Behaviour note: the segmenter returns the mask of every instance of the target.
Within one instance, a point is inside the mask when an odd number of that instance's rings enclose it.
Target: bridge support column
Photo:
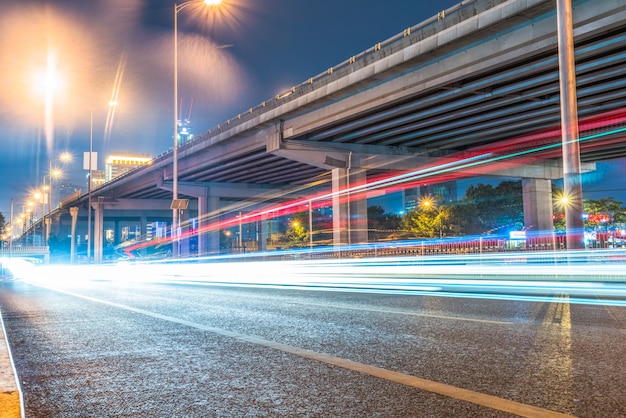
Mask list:
[[[263,252],[267,251],[268,231],[268,214],[263,214],[258,222],[258,251]]]
[[[78,207],[70,207],[71,223],[71,232],[70,255],[70,262],[72,265],[75,261],[76,247],[76,227],[79,209]]]
[[[139,233],[141,237],[145,237],[147,234],[147,217],[144,215],[140,215],[139,221],[140,225],[140,229]]]
[[[220,234],[219,229],[204,231],[210,224],[218,221],[219,209],[219,197],[211,196],[207,197],[201,196],[198,199],[198,229],[201,231],[198,235],[198,255],[215,254],[219,252]]]
[[[336,168],[332,170],[332,189],[333,195],[332,202],[333,224],[333,242],[334,246],[348,245],[362,243],[367,243],[368,232],[367,229],[367,202],[363,193],[357,197],[349,193],[349,189],[357,185],[365,183],[366,177],[366,170],[358,169],[353,170],[341,168]]]
[[[178,235],[180,244],[178,254],[182,257],[189,257],[190,253],[190,238],[188,233],[190,229],[189,222],[189,209],[185,209],[180,211],[178,216],[180,228]]]
[[[104,219],[104,197],[98,197],[97,201],[94,205],[95,214],[94,227],[94,244],[93,242],[94,250],[94,263],[101,263],[103,254],[103,241]]]
[[[579,137],[574,42],[573,27],[573,9],[571,0],[556,0],[558,46],[561,117],[563,168],[564,192],[568,201],[565,207],[566,233],[567,249],[584,249],[583,197],[582,190],[580,152]]]
[[[530,231],[547,231],[552,232],[554,228],[552,216],[553,212],[551,180],[543,179],[522,179],[523,202],[524,220],[525,228]]]

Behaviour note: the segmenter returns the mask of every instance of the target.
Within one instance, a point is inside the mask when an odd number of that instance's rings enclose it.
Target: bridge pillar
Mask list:
[[[220,233],[219,229],[204,230],[212,223],[218,221],[219,209],[219,197],[213,196],[200,196],[198,199],[198,228],[200,232],[198,234],[198,255],[215,254],[219,252],[220,237]]]
[[[356,198],[349,193],[349,189],[356,185],[365,183],[366,179],[366,171],[361,169],[334,168],[332,171],[332,189],[333,195],[332,202],[333,224],[333,245],[337,246],[363,243],[367,243],[368,232],[367,229],[367,202],[363,194]]]
[[[139,230],[140,236],[145,237],[147,234],[147,216],[143,215],[140,215],[139,221],[140,223],[140,232]]]
[[[103,251],[103,241],[104,219],[104,197],[98,197],[97,201],[94,205],[95,212],[94,235],[94,244],[93,242],[94,250],[94,263],[98,264],[102,261]]]
[[[268,231],[269,230],[268,225],[268,217],[267,213],[261,214],[261,218],[258,222],[258,251],[263,252],[267,251]]]
[[[188,233],[190,228],[189,223],[189,209],[179,211],[178,221],[179,219],[180,230],[178,234],[179,239],[179,249],[178,254],[182,257],[189,257],[190,253],[190,239]]]
[[[532,231],[547,231],[552,232],[554,228],[552,216],[553,213],[551,181],[544,179],[522,179],[523,207],[525,229]]]
[[[70,207],[71,223],[71,233],[70,256],[70,261],[72,265],[75,261],[75,257],[76,249],[75,245],[76,241],[76,227],[79,209],[78,207]]]

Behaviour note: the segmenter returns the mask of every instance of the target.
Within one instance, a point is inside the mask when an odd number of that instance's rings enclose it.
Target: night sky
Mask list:
[[[93,114],[93,148],[99,155],[99,169],[103,169],[105,156],[112,153],[131,153],[155,156],[171,148],[173,108],[173,2],[162,0],[61,0],[51,1],[21,0],[3,4],[0,20],[0,138],[3,148],[0,158],[0,210],[9,221],[10,198],[15,199],[17,214],[30,191],[41,185],[50,163],[64,150],[74,153],[74,162],[65,168],[66,176],[86,189],[86,173],[82,168],[82,153],[89,150],[90,118]],[[208,15],[205,6],[191,4],[179,13],[179,95],[182,100],[182,117],[190,116],[196,135],[209,129],[365,50],[458,3],[453,0],[224,0],[219,13]],[[621,177],[620,164],[603,164],[593,176],[593,184],[588,189],[607,190],[585,198],[624,195],[620,185],[608,183],[605,179]],[[38,81],[49,62],[55,65],[58,82],[54,93],[46,106],[44,89]],[[117,98],[117,106],[111,108],[107,105],[112,98]],[[46,108],[52,109],[46,119]]]

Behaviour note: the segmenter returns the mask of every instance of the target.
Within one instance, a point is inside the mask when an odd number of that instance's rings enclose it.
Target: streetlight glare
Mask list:
[[[68,162],[72,161],[73,157],[73,155],[69,152],[64,152],[60,154],[59,159],[64,162]]]
[[[179,99],[178,88],[178,14],[187,6],[198,3],[192,0],[179,4],[174,3],[174,59],[173,63],[174,69],[174,101],[173,105],[174,113],[173,145],[172,149],[173,153],[172,158],[172,218],[171,234],[173,253],[174,257],[179,257],[179,251],[178,233],[179,225],[179,208],[177,204],[178,198],[178,158],[179,136],[179,126],[178,103]],[[222,0],[204,0],[205,5],[210,6],[216,6],[220,4]],[[241,242],[241,233],[240,235],[240,244]]]
[[[429,207],[433,206],[433,201],[429,198],[423,198],[421,201],[421,206],[425,208],[429,208]]]
[[[37,90],[45,93],[46,94],[50,94],[60,89],[62,84],[62,80],[60,76],[52,69],[45,69],[47,70],[36,75],[35,86]]]

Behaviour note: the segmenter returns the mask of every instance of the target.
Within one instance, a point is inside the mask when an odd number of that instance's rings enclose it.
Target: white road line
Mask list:
[[[154,312],[58,289],[31,282],[33,285],[87,300],[170,322],[232,338],[242,341],[274,349],[306,358],[398,383],[441,395],[524,417],[573,417],[569,415],[469,390],[377,367],[297,347],[275,342],[258,337],[238,333]]]

